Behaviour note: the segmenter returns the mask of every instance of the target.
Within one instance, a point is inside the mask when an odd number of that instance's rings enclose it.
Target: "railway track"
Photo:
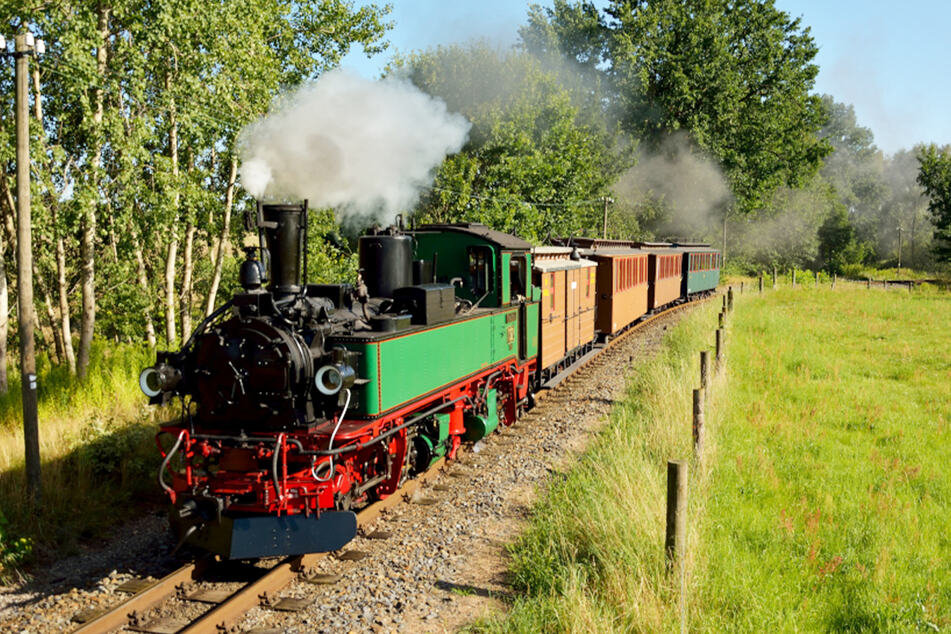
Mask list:
[[[202,580],[216,565],[211,559],[201,559],[187,564],[158,580],[147,584],[131,596],[102,614],[94,615],[74,630],[74,634],[96,634],[124,628],[142,632],[181,632],[185,634],[219,634],[251,608],[260,605],[270,605],[270,597],[295,578],[307,575],[317,561],[326,557],[326,552],[286,558],[270,568],[262,570],[259,576],[233,591],[205,588],[193,595],[182,591],[192,582]],[[394,494],[361,510],[357,515],[358,525],[363,529],[378,518],[386,510],[411,497],[419,487],[438,476],[446,464],[441,460],[429,470],[406,483]],[[209,604],[213,606],[195,619],[184,623],[179,620],[163,617],[148,621],[147,613],[164,602],[176,596],[195,603]],[[271,607],[283,609],[278,602]]]
[[[122,630],[160,634],[178,632],[189,634],[225,632],[247,612],[257,606],[280,610],[293,611],[299,607],[291,600],[275,601],[278,592],[296,579],[308,579],[318,562],[327,557],[327,552],[283,559],[270,567],[244,567],[244,573],[251,573],[252,579],[240,583],[226,576],[222,581],[211,581],[212,573],[223,565],[208,559],[201,559],[191,562],[155,581],[130,583],[127,589],[135,592],[130,597],[101,613],[77,615],[76,620],[82,621],[74,634],[100,633]],[[544,400],[580,370],[604,358],[601,353],[617,345],[654,322],[706,301],[700,300],[676,306],[644,319],[577,360],[536,395],[536,400]],[[430,469],[409,481],[398,491],[386,499],[370,505],[356,515],[362,532],[388,509],[409,499],[424,485],[438,478],[447,468],[445,461],[441,460]],[[172,600],[188,606],[180,610],[183,614],[168,616],[175,609],[162,605]],[[333,582],[317,577],[314,582]],[[200,582],[202,588],[194,589],[195,582]]]

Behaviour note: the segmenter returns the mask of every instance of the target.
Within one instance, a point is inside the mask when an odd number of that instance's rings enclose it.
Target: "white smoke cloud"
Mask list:
[[[342,70],[333,70],[277,103],[271,114],[245,128],[240,136],[241,158],[241,183],[248,192],[260,199],[309,200],[312,206],[334,208],[343,215],[353,214],[370,215],[385,221],[416,203],[420,190],[431,182],[433,169],[448,155],[462,148],[471,125],[464,117],[448,112],[445,103],[420,91],[408,81],[392,78],[376,81],[365,79]]]
[[[654,151],[639,153],[637,164],[622,174],[612,189],[622,205],[633,206],[653,200],[662,203],[665,213],[653,221],[656,236],[702,237],[722,221],[724,206],[730,201],[732,196],[727,180],[718,165],[698,151],[685,133],[678,132],[671,135]]]

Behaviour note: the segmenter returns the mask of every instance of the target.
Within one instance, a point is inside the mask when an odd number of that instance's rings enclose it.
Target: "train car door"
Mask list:
[[[561,359],[565,352],[565,270],[550,270],[542,269],[539,276],[542,290],[540,313],[541,358],[540,365],[541,369],[547,368]]]
[[[566,351],[572,350],[579,345],[578,336],[578,308],[579,282],[578,275],[580,268],[573,268],[566,271],[566,283],[565,292],[566,308],[565,313]]]

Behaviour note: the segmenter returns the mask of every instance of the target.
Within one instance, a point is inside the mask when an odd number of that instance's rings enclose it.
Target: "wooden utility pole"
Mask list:
[[[902,262],[901,258],[902,254],[902,231],[903,231],[901,226],[897,227],[898,233],[898,256],[897,267],[899,275],[901,270]]]
[[[33,270],[31,228],[28,83],[29,79],[29,57],[32,53],[32,47],[26,33],[15,36],[15,102],[17,219],[17,266],[19,339],[25,456],[28,496],[37,503],[41,496],[41,469],[39,447],[37,390],[34,338]]]
[[[613,204],[614,200],[609,197],[605,196],[602,197],[603,209],[603,225],[602,238],[607,240],[607,231],[608,209],[608,204]]]

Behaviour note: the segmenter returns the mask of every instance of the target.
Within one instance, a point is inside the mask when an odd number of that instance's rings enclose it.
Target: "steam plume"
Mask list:
[[[420,91],[407,81],[389,78],[379,81],[367,80],[341,70],[333,70],[280,101],[268,116],[246,127],[240,137],[242,165],[240,173],[243,186],[256,198],[277,199],[309,199],[312,206],[333,207],[343,214],[369,215],[385,220],[416,202],[420,189],[429,184],[432,171],[447,154],[457,152],[465,141],[471,124],[462,117],[448,112],[445,103]]]
[[[634,206],[651,201],[659,202],[665,210],[661,217],[654,219],[654,230],[657,236],[701,237],[722,217],[722,206],[730,201],[731,194],[726,179],[716,164],[696,151],[685,133],[674,133],[653,152],[641,152],[636,165],[623,174],[612,189],[623,205]]]

